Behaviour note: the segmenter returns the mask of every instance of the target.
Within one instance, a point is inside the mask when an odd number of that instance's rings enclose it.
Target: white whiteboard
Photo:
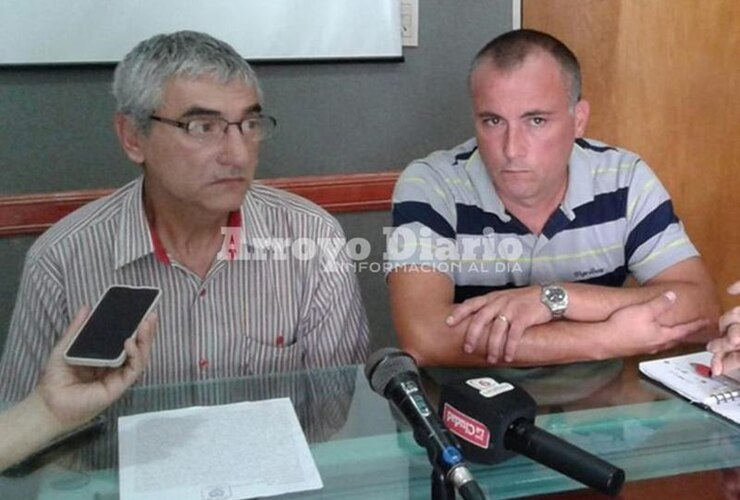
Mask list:
[[[397,58],[402,57],[400,8],[399,0],[0,0],[0,64],[49,64],[118,62],[138,42],[155,34],[187,29],[206,32],[231,44],[246,60],[271,60]]]

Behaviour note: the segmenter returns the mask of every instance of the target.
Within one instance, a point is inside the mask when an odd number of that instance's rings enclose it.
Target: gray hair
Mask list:
[[[581,99],[581,92],[582,86],[580,65],[574,53],[562,42],[549,34],[534,30],[526,29],[520,29],[505,33],[488,42],[478,53],[473,60],[469,75],[484,62],[492,63],[498,69],[504,71],[514,70],[522,64],[528,55],[540,50],[550,55],[557,61],[569,83],[569,93],[571,108]]]
[[[214,77],[219,83],[227,83],[239,79],[256,91],[259,101],[262,102],[262,93],[255,73],[250,66],[235,49],[228,44],[203,33],[191,31],[180,31],[169,34],[159,34],[141,42],[132,49],[117,66],[115,70],[112,91],[117,103],[117,111],[132,118],[135,126],[139,131],[147,133],[151,126],[149,117],[161,105],[165,88],[172,78],[181,77],[192,79],[207,75]]]

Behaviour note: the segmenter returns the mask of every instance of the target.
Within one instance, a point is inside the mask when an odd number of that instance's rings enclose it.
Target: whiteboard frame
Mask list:
[[[0,65],[88,64],[117,62],[139,42],[155,34],[188,29],[206,32],[231,44],[246,59],[254,61],[370,59],[402,59],[400,8],[399,0],[41,0],[0,0]]]

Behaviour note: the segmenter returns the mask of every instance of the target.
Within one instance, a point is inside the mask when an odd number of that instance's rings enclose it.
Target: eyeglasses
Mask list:
[[[277,121],[274,117],[267,115],[261,115],[256,117],[248,118],[238,122],[230,122],[220,117],[215,116],[211,117],[196,118],[186,121],[174,120],[150,114],[149,119],[183,129],[188,135],[203,142],[215,142],[222,139],[226,133],[230,125],[235,125],[245,141],[261,141],[270,137],[277,125]]]

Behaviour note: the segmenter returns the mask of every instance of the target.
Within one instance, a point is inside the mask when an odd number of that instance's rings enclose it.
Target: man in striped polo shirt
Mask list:
[[[576,58],[565,45],[547,34],[519,29],[491,40],[474,58],[469,77],[476,137],[449,151],[441,151],[411,163],[399,178],[393,197],[393,229],[387,253],[392,311],[401,346],[425,366],[540,366],[609,359],[662,350],[684,340],[701,341],[714,334],[719,305],[709,273],[673,211],[669,195],[649,167],[633,153],[583,137],[589,114],[589,104],[581,98],[580,68]],[[631,274],[641,286],[621,287]]]
[[[28,253],[0,369],[0,399],[19,399],[31,390],[53,345],[82,304],[94,304],[111,284],[160,286],[159,336],[141,384],[160,384],[296,370],[363,362],[367,352],[368,326],[356,278],[347,253],[337,244],[345,238],[337,221],[317,205],[291,194],[253,182],[260,144],[277,122],[262,112],[262,96],[255,73],[232,47],[207,35],[186,31],[149,38],[135,47],[116,68],[113,90],[118,106],[114,127],[127,157],[142,168],[143,175],[111,195],[85,206],[58,223],[36,241]],[[317,251],[319,243],[328,241],[332,251]]]

